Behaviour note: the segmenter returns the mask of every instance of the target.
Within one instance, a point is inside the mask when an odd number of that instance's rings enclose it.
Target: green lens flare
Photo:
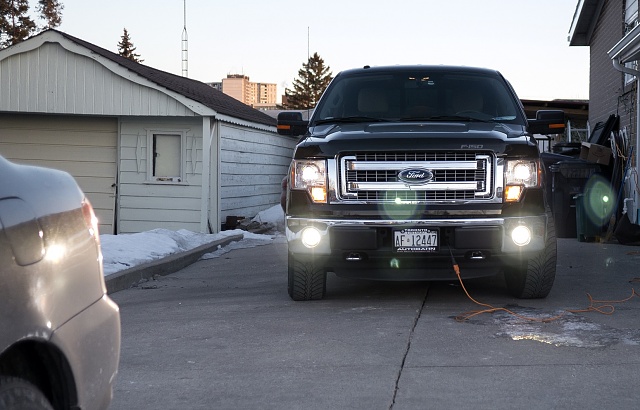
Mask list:
[[[392,220],[408,220],[412,219],[417,218],[419,213],[418,209],[418,205],[404,200],[400,198],[395,198],[394,202],[390,202],[384,203],[379,205],[378,208],[383,215]]]
[[[604,226],[610,218],[615,206],[615,201],[611,201],[611,198],[615,198],[614,193],[609,181],[598,175],[593,175],[584,187],[582,202],[583,207],[583,211],[592,223],[598,226]]]

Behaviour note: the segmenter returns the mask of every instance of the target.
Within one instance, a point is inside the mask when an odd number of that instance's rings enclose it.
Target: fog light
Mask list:
[[[516,245],[520,246],[524,246],[530,243],[532,237],[530,229],[524,225],[520,225],[514,229],[511,234],[512,239]]]
[[[318,229],[314,227],[305,227],[301,233],[301,238],[303,245],[309,248],[314,248],[319,244],[321,239],[321,235]]]

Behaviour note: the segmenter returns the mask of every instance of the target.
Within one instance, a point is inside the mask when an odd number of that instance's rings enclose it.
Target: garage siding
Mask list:
[[[1,113],[0,118],[0,154],[14,162],[48,167],[66,171],[74,177],[93,205],[100,224],[100,233],[114,233],[116,166],[117,126],[117,118],[93,117],[54,116]]]
[[[297,139],[283,136],[273,133],[243,128],[226,124],[221,127],[220,158],[220,196],[221,200],[220,215],[222,222],[228,216],[253,217],[259,212],[268,208],[280,202],[280,188],[282,179],[286,175]]]
[[[157,228],[176,230],[184,229],[196,232],[200,232],[200,225],[202,185],[202,121],[201,117],[181,118],[138,118],[130,117],[121,119],[119,218],[119,233],[130,233],[146,231]],[[182,164],[185,180],[178,183],[163,183],[153,182],[148,174],[148,134],[154,131],[171,133],[175,132],[185,132],[185,137],[182,155]]]
[[[88,57],[70,52],[57,43],[46,43],[36,49],[15,55],[0,61],[0,111],[15,112],[33,112],[59,114],[108,115],[118,116],[125,115],[171,115],[186,116],[193,115],[193,111],[172,97],[158,90],[133,82],[114,73],[95,60]]]

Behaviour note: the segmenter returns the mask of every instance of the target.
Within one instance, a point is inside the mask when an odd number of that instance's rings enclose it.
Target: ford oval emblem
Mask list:
[[[432,171],[426,169],[418,168],[408,168],[400,171],[397,175],[398,179],[403,182],[409,184],[424,184],[430,182],[434,176]]]

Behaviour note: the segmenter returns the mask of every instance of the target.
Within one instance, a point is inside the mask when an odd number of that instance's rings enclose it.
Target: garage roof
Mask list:
[[[277,121],[272,117],[241,102],[199,81],[179,76],[135,62],[110,51],[78,38],[57,30],[49,29],[67,39],[103,57],[112,61],[146,79],[204,105],[223,115],[270,126],[276,126]]]

